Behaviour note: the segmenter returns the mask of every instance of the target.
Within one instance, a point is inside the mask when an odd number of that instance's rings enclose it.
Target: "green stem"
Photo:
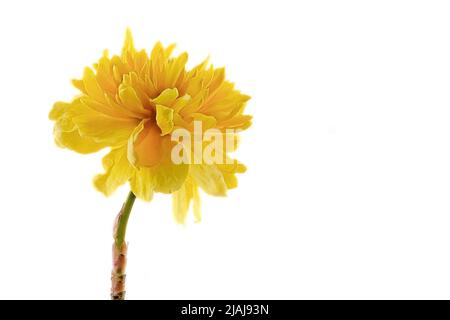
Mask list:
[[[133,192],[130,191],[126,200],[117,218],[115,232],[114,237],[116,246],[119,247],[121,246],[125,239],[127,225],[128,221],[133,205],[135,201],[136,197]]]
[[[117,217],[115,222],[113,234],[114,242],[112,250],[113,256],[113,267],[111,275],[111,280],[112,284],[111,291],[111,300],[124,300],[125,296],[125,284],[126,272],[125,274],[127,259],[127,245],[125,241],[126,229],[130,213],[136,198],[131,190]]]

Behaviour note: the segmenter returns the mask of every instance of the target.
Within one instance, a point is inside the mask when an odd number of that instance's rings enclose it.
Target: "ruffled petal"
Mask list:
[[[175,101],[177,98],[179,94],[177,89],[175,88],[168,88],[170,89],[165,89],[157,98],[153,99],[154,104],[158,104],[166,106],[172,106],[172,105]]]
[[[189,169],[189,164],[174,164],[171,159],[171,153],[172,149],[175,144],[168,135],[162,137],[159,127],[149,121],[143,120],[133,133],[128,142],[128,157],[137,169],[144,172],[141,181],[145,178],[155,192],[171,193],[181,188],[187,176]]]
[[[86,67],[84,71],[83,78],[83,85],[87,95],[93,99],[101,103],[105,103],[106,101],[104,92],[101,87],[98,83],[95,74],[93,70],[87,67]]]
[[[227,188],[228,189],[232,189],[237,187],[238,186],[238,182],[237,177],[233,174],[227,173],[223,173],[224,180],[226,184]]]
[[[151,173],[155,191],[169,194],[176,191],[181,188],[181,187],[185,181],[189,171],[189,164],[175,164],[170,161],[167,161],[156,166],[149,168]]]
[[[108,116],[93,110],[83,104],[79,104],[73,111],[74,114],[72,120],[79,130],[81,135],[89,137],[97,142],[106,144],[110,146],[115,146],[125,144],[134,129],[139,123],[139,119],[126,118],[116,118]]]
[[[206,193],[217,196],[225,196],[226,194],[227,188],[222,172],[218,169],[216,165],[197,164],[199,165],[191,165],[190,174],[194,182],[203,189]]]
[[[161,137],[161,131],[157,125],[148,120],[144,120],[135,128],[128,141],[128,153],[130,161],[137,166],[146,167],[151,167],[157,165],[162,162],[165,150],[164,147],[164,143],[171,139],[167,136],[165,137]]]
[[[54,128],[55,143],[60,147],[70,149],[79,153],[86,154],[95,152],[107,146],[105,144],[96,142],[91,138],[81,136],[77,128],[70,117],[70,111],[76,101],[72,104],[61,102],[55,103],[49,115],[49,119],[56,121]]]
[[[121,102],[124,107],[142,118],[144,118],[150,115],[150,111],[145,109],[141,101],[136,92],[133,88],[122,83],[119,87],[119,97]]]
[[[165,106],[161,105],[156,105],[156,120],[157,124],[161,130],[161,136],[165,135],[169,133],[173,130],[174,126],[174,110]]]
[[[197,223],[201,221],[201,200],[199,192],[198,187],[194,182],[192,182],[193,194],[193,210],[195,222],[197,222]]]
[[[190,204],[193,197],[192,183],[187,179],[186,182],[182,185],[180,189],[173,193],[172,198],[173,208],[173,212],[174,218],[177,223],[184,224],[186,219]]]
[[[227,156],[225,161],[229,163],[219,164],[217,164],[218,169],[222,172],[227,188],[228,189],[232,189],[237,187],[238,185],[238,181],[236,175],[236,173],[244,173],[246,170],[246,166],[241,163],[240,163],[236,160],[231,159]]]
[[[153,194],[154,188],[151,176],[151,171],[147,168],[140,168],[139,170],[135,170],[130,180],[130,187],[133,193],[139,198],[145,201],[149,201],[153,198]]]
[[[173,193],[172,201],[173,203],[173,212],[175,220],[180,224],[184,224],[188,213],[191,201],[193,202],[193,207],[195,222],[200,222],[201,218],[200,207],[200,198],[198,190],[198,186],[193,182],[191,178],[187,178],[185,182],[180,189]]]
[[[215,118],[213,116],[209,116],[201,113],[193,113],[192,112],[191,117],[193,120],[194,121],[201,121],[202,123],[202,130],[205,131],[216,126],[217,122]]]
[[[135,143],[139,135],[144,129],[146,121],[147,120],[142,120],[139,124],[139,125],[135,127],[128,140],[127,145],[127,157],[132,166],[136,166],[137,162],[137,157],[136,152],[134,147],[134,143]]]
[[[219,123],[218,128],[225,129],[233,129],[238,130],[236,129],[244,130],[250,127],[252,123],[251,120],[252,120],[252,116],[248,115],[238,115],[228,120],[223,121]]]
[[[70,104],[62,102],[56,102],[51,110],[49,114],[49,119],[55,121],[62,117],[65,112],[66,112],[70,105]]]
[[[59,125],[55,125],[54,132],[55,142],[58,146],[63,148],[67,148],[79,153],[83,154],[87,154],[96,152],[107,146],[104,144],[95,142],[91,138],[85,137],[80,136],[78,130],[68,131],[64,131]]]
[[[112,149],[103,159],[103,166],[106,172],[104,174],[100,174],[94,177],[94,184],[97,189],[98,190],[107,196],[111,195],[119,186],[127,182],[133,172],[133,169],[129,163],[127,159],[126,150],[126,145],[118,148]]]

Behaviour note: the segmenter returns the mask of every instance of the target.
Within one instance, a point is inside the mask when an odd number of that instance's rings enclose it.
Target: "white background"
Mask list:
[[[46,117],[54,101],[71,99],[76,92],[69,80],[81,76],[84,66],[97,61],[105,47],[118,54],[128,25],[133,31],[137,48],[151,48],[156,40],[178,43],[178,50],[189,51],[191,67],[210,54],[214,65],[227,67],[227,75],[242,91],[252,96],[247,111],[254,115],[254,126],[244,134],[238,157],[250,168],[227,198],[203,197],[203,222],[195,225],[192,218],[183,227],[172,220],[170,196],[158,195],[151,203],[137,202],[131,216],[127,237],[129,242],[128,299],[203,299],[428,298],[450,298],[450,122],[450,3],[446,1],[75,1],[5,1],[0,4],[0,88],[1,119],[0,298],[108,299],[112,223],[128,191],[125,186],[108,199],[93,189],[91,178],[102,170],[100,159],[106,152],[85,156],[57,148],[53,143],[52,124]]]

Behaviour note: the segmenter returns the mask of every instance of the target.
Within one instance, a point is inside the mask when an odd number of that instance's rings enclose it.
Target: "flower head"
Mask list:
[[[174,216],[179,223],[184,221],[191,202],[196,220],[200,220],[200,210],[199,187],[209,194],[219,196],[225,195],[227,190],[237,186],[236,173],[245,172],[245,167],[236,161],[229,161],[228,149],[222,148],[214,152],[222,154],[227,161],[223,163],[175,163],[172,159],[173,148],[178,143],[173,140],[173,134],[178,128],[193,133],[196,123],[200,123],[204,129],[214,129],[225,134],[227,129],[244,130],[250,126],[251,116],[243,114],[246,103],[250,97],[239,92],[232,83],[226,80],[224,69],[209,66],[208,59],[188,71],[185,66],[188,58],[187,52],[172,58],[173,44],[165,48],[157,42],[149,56],[145,50],[139,51],[135,49],[130,31],[128,29],[121,55],[109,56],[107,50],[93,68],[85,68],[82,79],[73,81],[74,86],[81,92],[70,103],[56,102],[48,117],[55,121],[54,134],[57,145],[85,154],[92,153],[104,148],[110,148],[110,152],[103,158],[104,173],[94,177],[94,186],[105,195],[110,195],[121,185],[129,182],[132,191],[139,198],[149,201],[155,192],[172,193]],[[188,153],[194,153],[193,144],[189,144]]]

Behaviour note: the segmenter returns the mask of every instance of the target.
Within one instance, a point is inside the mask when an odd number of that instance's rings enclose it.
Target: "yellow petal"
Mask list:
[[[198,186],[188,177],[185,182],[180,189],[173,193],[172,201],[173,205],[173,212],[175,220],[179,223],[184,224],[188,213],[191,201],[193,202],[193,207],[195,222],[201,222],[200,202],[200,198],[198,190]]]
[[[224,180],[226,184],[227,188],[227,189],[231,189],[236,188],[238,184],[237,177],[233,174],[227,173],[223,173]]]
[[[71,114],[73,109],[79,104],[79,100],[75,100],[74,102],[70,103],[59,102],[55,103],[49,115],[49,118],[56,121],[54,128],[55,143],[62,148],[67,148],[82,154],[93,153],[105,147],[105,144],[96,142],[92,138],[80,136],[78,129],[72,120]]]
[[[155,93],[151,87],[147,83],[146,85],[145,79],[140,76],[135,72],[131,72],[127,75],[129,76],[124,76],[124,81],[129,78],[130,86],[134,88],[137,95],[142,102],[144,106],[148,104],[149,106],[151,101],[150,97],[155,95]]]
[[[124,108],[116,103],[110,98],[106,96],[105,97],[106,102],[100,102],[93,99],[87,96],[84,96],[80,98],[81,103],[86,106],[93,110],[108,116],[116,118],[133,118],[137,116],[132,112]]]
[[[240,163],[236,160],[231,159],[227,155],[226,159],[227,163],[221,164],[217,164],[218,169],[222,172],[227,188],[228,189],[232,189],[237,187],[238,186],[238,182],[237,178],[235,174],[238,173],[244,173],[246,170],[246,166],[241,163]]]
[[[175,112],[179,112],[182,108],[184,108],[191,99],[191,96],[190,96],[186,94],[176,100],[172,107],[174,107],[173,108]]]
[[[97,82],[104,91],[105,93],[109,93],[110,95],[115,96],[117,92],[117,84],[115,80],[113,75],[111,61],[108,56],[108,51],[104,49],[103,57],[99,59],[98,64],[96,70],[97,71],[96,76]]]
[[[201,201],[199,193],[198,186],[193,182],[192,181],[193,199],[193,210],[195,221],[197,223],[201,221]]]
[[[164,49],[161,43],[157,42],[152,50],[151,54],[150,67],[151,79],[156,89],[162,88],[164,84],[163,70],[166,64]]]
[[[172,197],[173,209],[173,213],[176,223],[184,224],[186,219],[190,204],[191,200],[193,197],[193,191],[192,184],[190,180],[186,180],[186,182],[182,185],[180,189],[173,193]]]
[[[83,80],[73,79],[72,82],[73,86],[74,86],[82,92],[86,94],[87,94],[86,90],[84,86]]]
[[[174,44],[171,44],[167,47],[164,49],[164,56],[166,59],[170,57],[172,53],[176,46],[176,44],[172,43]]]
[[[220,86],[224,81],[225,79],[225,69],[223,68],[219,68],[214,70],[214,74],[212,78],[210,83],[208,85],[210,92],[210,94],[213,94]]]
[[[216,165],[198,164],[200,165],[191,165],[190,172],[194,182],[200,186],[206,193],[217,196],[225,196],[227,188],[223,176],[222,172],[218,169]]]
[[[210,59],[209,55],[208,57],[204,59],[201,63],[194,67],[189,73],[190,73],[194,74],[199,72],[205,70],[209,63]]]
[[[206,96],[207,96],[208,91],[207,89],[203,89],[198,92],[193,98],[188,101],[184,107],[180,110],[180,114],[181,114],[186,117],[196,112],[201,108]]]
[[[189,164],[175,164],[170,161],[168,161],[153,167],[149,168],[152,175],[152,178],[155,191],[169,194],[174,192],[181,188],[181,187],[185,181],[189,171]]]
[[[130,180],[130,186],[133,193],[139,198],[145,201],[150,201],[153,196],[153,185],[150,170],[147,168],[140,168],[139,170],[135,170]]]
[[[83,80],[83,84],[85,89],[88,96],[95,100],[99,102],[105,102],[104,92],[98,83],[96,79],[96,77],[94,73],[91,68],[86,67],[84,71]]]
[[[205,112],[209,114],[212,113],[217,114],[215,113],[221,112],[225,114],[228,114],[237,107],[243,110],[245,103],[251,98],[247,95],[244,95],[234,88],[234,84],[225,80],[216,90],[212,90],[212,87],[209,88],[208,96],[205,100],[200,110]]]
[[[169,66],[167,71],[168,77],[165,84],[169,87],[174,87],[177,83],[181,75],[181,78],[185,69],[185,65],[188,59],[188,54],[185,52],[179,56],[175,59],[170,62]]]
[[[126,84],[121,84],[119,87],[119,97],[121,102],[124,107],[133,112],[137,115],[140,115],[141,117],[145,117],[150,114],[149,110],[146,110],[143,105],[137,94],[133,88],[125,85]]]
[[[58,126],[55,125],[54,133],[55,141],[57,145],[63,148],[67,148],[79,153],[83,154],[87,154],[96,152],[107,146],[105,144],[98,143],[87,137],[81,137],[78,130],[70,131],[71,132],[64,131]]]
[[[124,119],[111,117],[82,106],[81,104],[77,110],[72,110],[76,113],[72,119],[79,130],[81,135],[89,137],[100,143],[105,143],[111,146],[114,146],[126,143],[130,135],[134,129],[139,123],[139,120],[135,119]]]
[[[126,152],[126,145],[118,148],[112,149],[103,159],[103,166],[106,172],[103,174],[97,175],[94,179],[94,184],[97,189],[108,197],[111,194],[121,185],[127,182],[133,172],[133,170],[129,163],[127,159]]]
[[[157,124],[161,130],[161,136],[163,136],[171,132],[174,126],[174,110],[165,106],[161,105],[157,104],[159,105],[156,105],[156,120]]]
[[[139,124],[133,131],[130,136],[127,143],[127,157],[132,166],[135,166],[137,162],[137,156],[135,151],[134,144],[136,142],[137,138],[144,128],[145,124],[147,121],[146,120],[142,120]]]
[[[137,127],[128,141],[130,160],[138,166],[147,167],[151,167],[157,165],[162,162],[165,151],[163,143],[169,139],[170,143],[170,137],[161,137],[161,131],[157,125],[153,122],[144,120],[144,121],[140,123],[138,129]],[[132,152],[134,156],[131,156]]]
[[[49,119],[52,120],[56,120],[62,116],[67,110],[69,108],[70,104],[62,102],[56,102],[53,106],[53,107],[49,114]]]
[[[235,129],[239,129],[244,130],[250,127],[251,125],[252,116],[248,115],[237,115],[231,119],[224,121],[220,122],[217,126],[224,129],[226,128]]]
[[[56,127],[60,127],[58,128],[62,130],[61,131],[67,132],[71,132],[77,130],[77,129],[71,118],[67,116],[67,114],[62,115],[64,116],[59,117],[55,124]]]
[[[183,119],[178,113],[174,113],[173,118],[174,126],[183,128],[190,129],[192,128],[192,125]]]
[[[160,141],[155,159],[142,159],[140,152],[144,151],[135,147],[136,161],[136,176],[132,182],[132,187],[142,194],[141,198],[145,199],[149,198],[149,190],[157,192],[168,193],[174,192],[181,188],[186,179],[189,169],[189,165],[185,164],[181,164],[177,165],[171,162],[170,155],[171,146],[172,142],[166,138],[162,139],[158,134]],[[152,166],[143,166],[143,164],[152,164]],[[154,157],[153,155],[149,154],[148,157]],[[152,163],[145,163],[145,161],[150,162]],[[151,150],[147,151],[151,153]]]
[[[194,122],[195,121],[201,121],[202,123],[202,130],[204,131],[208,129],[213,128],[216,126],[217,122],[215,118],[213,116],[207,115],[200,113],[192,113],[191,116]]]
[[[133,38],[131,30],[128,27],[126,31],[125,39],[123,47],[122,52],[123,55],[127,53],[128,52],[133,52],[135,51]]]
[[[153,99],[154,104],[158,104],[168,106],[172,106],[173,102],[177,99],[178,95],[178,90],[175,88],[168,88],[170,89],[165,89],[157,98]]]

